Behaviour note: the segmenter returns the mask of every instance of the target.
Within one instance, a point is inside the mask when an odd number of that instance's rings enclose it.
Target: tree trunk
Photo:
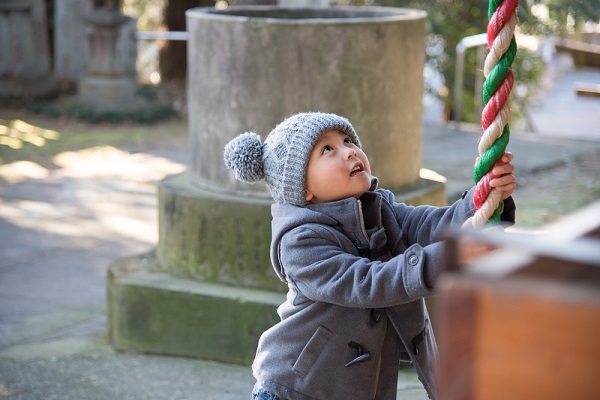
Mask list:
[[[186,41],[165,41],[160,50],[159,61],[160,63],[161,77],[163,81],[185,79],[187,68],[187,45]],[[186,26],[185,11],[190,8],[214,6],[215,0],[166,0],[164,11],[164,22],[168,31],[186,31]]]

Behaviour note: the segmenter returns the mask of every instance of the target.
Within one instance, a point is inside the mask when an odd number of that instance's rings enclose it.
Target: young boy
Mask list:
[[[473,190],[450,207],[412,206],[394,202],[394,194],[384,189],[376,189],[377,179],[371,175],[369,160],[361,148],[360,140],[349,121],[335,114],[303,113],[290,117],[277,126],[262,144],[257,134],[247,132],[235,138],[225,146],[225,162],[237,179],[251,183],[265,179],[273,197],[271,259],[276,273],[288,286],[287,301],[278,308],[281,321],[261,335],[252,369],[257,381],[251,399],[308,399],[335,400],[396,399],[399,361],[412,362],[429,396],[435,398],[435,364],[438,352],[423,297],[431,295],[443,256],[443,234],[449,229],[458,229],[474,211]],[[514,220],[514,204],[510,197],[515,187],[510,153],[503,157],[504,164],[495,168],[495,174],[502,176],[490,183],[503,193],[504,213]]]

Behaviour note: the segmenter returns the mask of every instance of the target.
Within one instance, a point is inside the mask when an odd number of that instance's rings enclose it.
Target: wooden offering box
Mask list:
[[[473,265],[460,267],[451,262],[439,282],[439,295],[436,301],[436,326],[440,351],[440,374],[439,399],[444,400],[600,400],[600,203],[597,203],[548,228],[548,233],[530,234],[471,232],[459,234],[493,245],[496,249]],[[449,254],[455,251],[455,239],[448,241]]]

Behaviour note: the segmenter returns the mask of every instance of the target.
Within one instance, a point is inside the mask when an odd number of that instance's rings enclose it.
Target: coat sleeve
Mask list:
[[[388,261],[373,261],[348,251],[354,245],[341,242],[350,240],[344,236],[337,234],[320,225],[307,225],[295,229],[284,235],[280,243],[279,256],[285,269],[286,277],[303,295],[314,301],[326,302],[348,307],[371,308],[387,307],[410,302],[431,294],[431,290],[425,284],[423,278],[423,265],[424,250],[419,245],[412,248]]]
[[[458,230],[466,220],[474,214],[475,209],[473,201],[474,188],[472,188],[460,199],[451,205],[445,207],[423,206],[410,206],[403,203],[394,203],[392,194],[392,201],[395,217],[402,231],[404,243],[408,248],[414,244],[418,244],[423,247],[443,241],[447,232],[453,230]]]

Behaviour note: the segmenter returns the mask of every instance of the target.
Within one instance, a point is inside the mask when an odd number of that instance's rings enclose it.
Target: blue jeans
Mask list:
[[[285,400],[266,390],[257,382],[253,388],[251,400]]]

